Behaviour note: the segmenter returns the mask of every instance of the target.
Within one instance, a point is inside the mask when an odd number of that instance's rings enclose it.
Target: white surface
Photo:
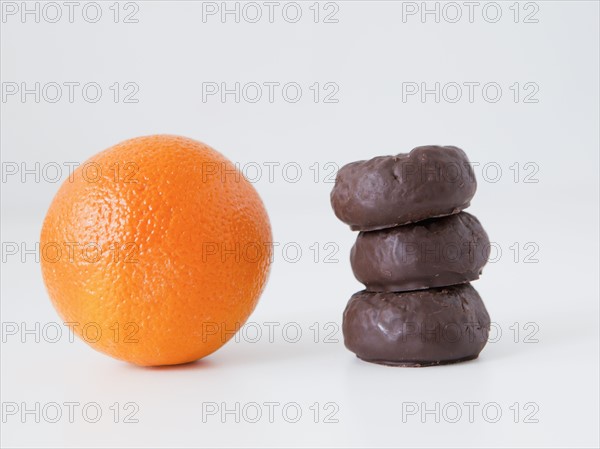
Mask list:
[[[279,168],[272,183],[265,176],[256,184],[271,217],[276,242],[298,242],[304,254],[293,264],[277,250],[269,284],[250,322],[280,322],[270,343],[265,324],[260,342],[234,341],[203,361],[182,367],[143,369],[107,358],[79,341],[70,344],[66,331],[56,344],[2,333],[2,406],[12,402],[30,407],[55,402],[98,403],[104,413],[98,423],[87,423],[77,408],[73,424],[65,416],[57,423],[3,414],[1,443],[5,447],[240,447],[252,446],[417,447],[598,447],[598,97],[598,2],[537,2],[539,23],[514,23],[510,3],[502,3],[503,18],[493,25],[476,13],[473,23],[422,22],[411,15],[402,23],[402,2],[339,2],[338,23],[312,23],[308,2],[302,4],[304,19],[293,25],[275,15],[275,23],[221,23],[211,17],[203,24],[201,2],[139,2],[138,24],[112,23],[109,3],[103,4],[103,19],[94,25],[76,16],[74,23],[23,23],[11,16],[1,26],[2,82],[98,82],[105,90],[101,101],[21,102],[15,95],[2,101],[2,161],[28,164],[79,161],[125,138],[154,133],[175,133],[205,141],[238,163],[297,162],[304,172],[298,183],[286,182]],[[355,235],[335,219],[329,205],[330,182],[313,182],[312,163],[343,163],[432,143],[459,145],[474,162],[499,164],[504,173],[498,183],[487,182],[478,170],[479,187],[471,208],[503,251],[501,259],[488,265],[476,286],[502,335],[496,343],[489,343],[478,360],[458,365],[421,369],[396,369],[362,363],[343,347],[340,330],[333,337],[338,343],[325,343],[324,325],[329,322],[341,324],[341,314],[350,295],[361,288],[351,273],[347,256]],[[43,326],[59,320],[46,295],[35,256],[7,256],[3,249],[1,322]],[[2,241],[35,244],[47,206],[60,184],[12,176],[2,183]],[[300,82],[305,93],[301,101],[291,105],[279,97],[272,103],[202,101],[202,82]],[[402,82],[498,82],[504,95],[498,103],[488,103],[479,95],[471,102],[402,101]],[[248,403],[279,402],[271,424],[264,404],[262,420],[254,424],[232,415],[203,416],[203,403],[243,407]],[[338,84],[338,104],[313,103],[307,88],[315,82]],[[137,104],[114,103],[108,85],[135,81],[139,87]],[[514,82],[538,84],[537,103],[514,102],[509,88]],[[537,183],[514,182],[509,168],[514,162],[538,164]],[[309,245],[338,244],[337,263],[315,262]],[[296,424],[285,421],[280,407],[293,401],[301,406],[302,418]],[[299,343],[287,342],[280,331],[286,323],[299,323],[303,333]],[[421,409],[441,406],[440,423],[434,415],[403,415],[412,402]],[[537,263],[524,263],[523,245],[529,241],[538,244]],[[123,406],[135,401],[139,423],[123,423]],[[483,417],[482,406],[497,402],[503,416],[493,424],[493,408]],[[447,403],[461,404],[463,419],[451,424],[456,412]],[[309,327],[316,321],[322,329],[317,344]],[[465,402],[479,402],[471,423]],[[522,249],[517,263],[509,247],[516,241]],[[110,406],[118,401],[122,410],[117,424]],[[310,406],[317,401],[321,411],[317,424]],[[332,408],[338,423],[322,422]],[[536,344],[524,342],[537,325]],[[536,423],[524,422],[534,407]],[[515,424],[514,403],[519,402],[520,414]],[[522,331],[514,340],[514,322]],[[247,405],[247,419],[255,417]]]

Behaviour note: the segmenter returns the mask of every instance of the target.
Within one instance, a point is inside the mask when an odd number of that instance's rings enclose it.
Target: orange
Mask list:
[[[257,192],[234,165],[218,152],[201,142],[178,136],[156,135],[128,140],[99,153],[77,168],[60,188],[50,206],[42,227],[40,246],[43,278],[54,306],[66,324],[94,348],[113,357],[144,366],[181,364],[207,356],[225,344],[245,322],[256,306],[268,276],[272,252],[272,237],[268,216]]]

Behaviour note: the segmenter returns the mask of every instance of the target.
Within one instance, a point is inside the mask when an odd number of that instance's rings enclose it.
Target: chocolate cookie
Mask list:
[[[355,277],[366,286],[368,291],[405,291],[459,284],[478,279],[490,253],[490,243],[487,235],[477,218],[465,212],[449,216],[427,220],[412,224],[383,230],[359,233],[351,252],[351,264]]]
[[[361,291],[353,295],[344,311],[343,320],[343,332],[345,346],[363,360],[386,365],[420,367],[458,362],[476,358],[486,344],[490,327],[490,318],[478,293],[469,283],[455,286],[399,293],[376,293]]]
[[[352,230],[374,230],[392,227],[431,218],[455,214],[468,207],[476,189],[476,179],[466,154],[459,148],[452,146],[422,146],[414,149],[409,153],[403,153],[396,156],[381,156],[365,161],[358,161],[345,165],[338,171],[334,187],[331,193],[331,203],[337,218],[351,226]]]

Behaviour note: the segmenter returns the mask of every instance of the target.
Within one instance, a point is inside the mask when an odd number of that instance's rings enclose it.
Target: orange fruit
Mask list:
[[[178,136],[158,135],[131,139],[101,152],[77,168],[62,185],[52,202],[43,223],[40,245],[43,278],[54,306],[67,325],[94,348],[113,357],[140,365],[169,365],[190,362],[210,354],[227,342],[244,323],[254,309],[268,277],[272,251],[272,240],[269,219],[258,193],[233,164],[218,152],[201,142]]]

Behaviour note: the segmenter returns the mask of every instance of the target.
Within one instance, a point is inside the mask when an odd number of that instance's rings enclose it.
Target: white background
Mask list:
[[[98,103],[88,103],[77,88],[72,104],[65,89],[59,102],[12,94],[2,99],[1,137],[3,174],[13,166],[84,161],[95,153],[122,140],[145,134],[174,133],[202,140],[248,169],[253,161],[264,168],[255,185],[267,206],[278,247],[269,283],[251,320],[261,326],[263,337],[252,344],[253,331],[198,363],[172,368],[140,368],[108,358],[79,341],[70,343],[66,331],[57,343],[6,332],[7,322],[30,328],[60,321],[46,294],[35,254],[7,254],[6,241],[34,248],[45,212],[60,183],[51,182],[55,172],[2,178],[2,402],[42,406],[50,402],[98,403],[104,414],[98,423],[87,423],[78,408],[72,424],[65,415],[55,424],[31,415],[3,415],[1,444],[6,447],[231,447],[262,446],[415,447],[598,446],[598,112],[598,2],[541,2],[520,6],[517,24],[510,2],[500,4],[503,17],[491,24],[495,11],[478,6],[470,23],[466,5],[458,23],[449,23],[456,11],[445,8],[438,24],[433,16],[403,15],[411,5],[394,2],[337,2],[336,23],[324,23],[324,14],[335,8],[321,4],[318,24],[308,3],[301,3],[302,17],[296,24],[286,21],[279,6],[270,24],[266,5],[259,23],[202,15],[202,2],[138,2],[137,23],[123,23],[123,15],[134,8],[120,5],[119,23],[114,23],[111,3],[102,3],[102,19],[90,24],[77,8],[72,24],[63,4],[61,21],[49,23],[56,11],[46,10],[48,18],[5,14],[1,26],[1,76],[4,90],[14,84],[96,82],[104,89]],[[352,275],[347,255],[356,235],[335,218],[329,204],[328,161],[341,165],[351,161],[406,151],[423,144],[460,145],[475,163],[479,184],[471,209],[503,252],[476,283],[499,334],[475,362],[433,368],[397,369],[359,362],[343,345],[339,327],[346,302],[361,286]],[[218,94],[202,101],[204,83],[298,82],[304,90],[299,102],[289,104],[277,91],[273,102],[221,101]],[[426,83],[429,89],[436,83],[499,83],[503,96],[493,104],[478,89],[471,103],[465,89],[458,103],[446,101],[456,93],[448,90],[437,104],[432,95],[402,98],[403,83]],[[203,415],[203,402],[231,408],[249,403],[279,402],[272,424],[265,414],[257,424],[231,415]],[[314,102],[311,84],[335,82],[337,103]],[[136,103],[114,102],[111,84],[137,83]],[[299,403],[303,418],[292,424],[281,415],[284,403]],[[136,402],[138,423],[124,423],[123,405]],[[281,334],[286,322],[301,325],[302,339],[291,344],[294,333]],[[537,84],[536,103],[524,102],[524,83]],[[324,263],[324,244],[337,244],[336,263]],[[282,255],[281,248],[294,241],[303,255],[293,264],[294,251]],[[293,184],[294,171],[281,172],[289,161],[302,167],[302,177]],[[280,162],[270,183],[265,162]],[[117,401],[122,409],[117,424],[109,407]],[[265,322],[279,322],[270,343]],[[465,402],[479,402],[471,423]],[[463,414],[456,424],[450,422],[457,414],[451,403],[459,403]],[[414,416],[402,412],[410,402],[420,408]],[[510,87],[517,81],[522,86],[517,103]],[[439,404],[440,417],[420,413]],[[317,402],[321,412],[315,424],[311,405]],[[320,250],[317,260],[309,247],[316,242]],[[315,344],[312,323],[322,329]],[[495,408],[500,407],[503,416],[494,424]],[[333,331],[332,343],[325,342],[326,330]],[[323,422],[328,411],[337,422]],[[310,167],[320,166],[318,180]],[[515,162],[521,169],[515,183]]]

